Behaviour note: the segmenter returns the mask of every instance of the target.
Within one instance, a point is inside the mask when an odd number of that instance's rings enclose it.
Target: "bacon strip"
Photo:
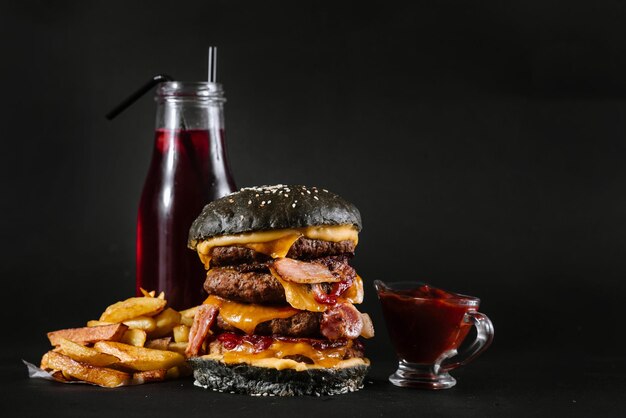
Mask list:
[[[330,340],[336,340],[342,338],[355,339],[361,334],[363,327],[363,320],[360,312],[350,303],[340,303],[324,311],[320,325],[320,333]]]
[[[361,332],[360,335],[361,336],[368,339],[374,337],[375,333],[372,320],[371,320],[370,316],[366,313],[361,313],[361,317],[363,322],[363,327]]]
[[[326,266],[317,263],[305,262],[288,258],[279,258],[274,261],[271,268],[276,274],[284,280],[296,283],[304,284],[327,283],[332,283],[339,282],[343,279],[333,274]]]
[[[211,327],[216,320],[219,308],[214,305],[200,305],[197,310],[196,314],[195,314],[193,323],[190,329],[189,338],[189,342],[185,351],[185,355],[188,357],[194,357],[199,355],[203,344],[209,333]]]

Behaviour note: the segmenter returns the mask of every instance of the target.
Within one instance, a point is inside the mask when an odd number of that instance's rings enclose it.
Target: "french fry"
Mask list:
[[[123,321],[123,323],[131,329],[138,329],[143,330],[147,332],[151,332],[155,330],[157,325],[155,319],[151,317],[145,316],[141,316],[134,318]]]
[[[188,317],[182,316],[181,319],[181,324],[186,326],[191,327],[193,324],[193,317]]]
[[[154,297],[155,293],[155,291],[154,290],[150,292],[149,292],[142,288],[140,288],[140,290],[144,297]]]
[[[194,318],[196,313],[199,306],[197,306],[184,310],[180,311],[181,316],[184,317],[193,319]]]
[[[186,348],[187,348],[188,342],[173,342],[175,343],[170,343],[168,346],[168,350],[174,352],[178,353],[184,356]]]
[[[130,329],[126,331],[121,340],[122,343],[128,344],[139,347],[143,347],[145,343],[147,336],[146,332],[140,329]]]
[[[89,364],[76,361],[65,355],[51,351],[49,351],[47,360],[50,368],[64,372],[73,378],[96,384],[100,386],[109,387],[116,387],[128,384],[130,383],[130,375],[127,373],[107,368],[93,366]]]
[[[194,318],[198,308],[198,306],[197,306],[181,311],[180,310],[181,317],[181,321],[180,319],[181,324],[191,327],[193,323]]]
[[[161,312],[165,307],[166,301],[162,299],[145,297],[133,297],[123,301],[110,305],[101,316],[99,320],[109,322],[122,322],[140,316],[153,316]]]
[[[185,325],[178,325],[173,328],[173,334],[175,342],[187,342],[189,337],[189,333],[190,327]]]
[[[45,353],[42,357],[40,364],[40,368],[43,369],[48,369],[50,368],[48,362],[48,353]]]
[[[149,334],[153,338],[157,338],[165,336],[173,331],[171,330],[180,323],[181,316],[180,313],[171,308],[167,308],[162,312],[155,317],[156,325],[156,329]]]
[[[165,295],[164,291],[161,291],[157,298],[160,299],[165,300]]]
[[[175,352],[158,350],[141,347],[137,347],[117,342],[100,341],[96,343],[94,347],[98,351],[118,357],[120,361],[119,365],[138,371],[143,371],[159,369],[167,369],[185,362],[185,358],[180,354]]]
[[[47,335],[50,342],[53,346],[59,345],[59,339],[62,338],[78,343],[84,343],[88,344],[97,342],[98,341],[119,341],[128,327],[123,324],[114,324],[112,325],[66,329],[50,332]]]
[[[156,370],[151,370],[133,373],[132,384],[141,384],[161,381],[165,380],[166,374],[166,369],[158,369]]]
[[[59,338],[59,352],[77,361],[89,364],[93,366],[104,367],[119,362],[117,357],[107,354],[101,353],[94,349],[78,344],[66,339]]]
[[[174,367],[167,369],[165,377],[167,380],[171,380],[176,379],[180,377],[180,370],[178,366],[174,366]]]
[[[90,327],[100,326],[107,325],[111,325],[114,323],[102,321],[96,320],[91,320],[87,322],[87,326]]]
[[[161,338],[150,340],[145,343],[145,347],[147,348],[161,350],[167,350],[168,346],[171,341],[171,337],[164,337],[162,338]]]
[[[58,370],[51,373],[52,378],[60,382],[67,383],[74,380],[70,375],[69,379],[64,372]]]

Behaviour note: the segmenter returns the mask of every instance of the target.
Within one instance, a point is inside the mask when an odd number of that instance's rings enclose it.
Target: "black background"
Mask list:
[[[58,412],[66,412],[65,392],[88,400],[74,411],[89,410],[96,389],[55,387],[26,380],[18,359],[36,361],[47,348],[45,331],[78,325],[98,316],[107,305],[134,292],[134,241],[137,204],[151,155],[156,104],[147,96],[111,123],[103,115],[153,74],[165,71],[180,80],[205,80],[207,45],[219,46],[218,78],[227,91],[226,124],[230,161],[238,186],[281,183],[316,185],[339,193],[359,206],[365,223],[354,264],[367,283],[365,310],[373,314],[378,335],[368,346],[369,356],[379,368],[374,375],[377,413],[407,411],[423,406],[430,412],[482,414],[604,412],[613,416],[626,410],[616,396],[625,386],[618,377],[626,368],[622,350],[624,306],[626,183],[626,3],[615,1],[583,2],[527,1],[523,2],[442,0],[414,2],[254,2],[220,1],[85,2],[3,1],[0,10],[2,156],[0,214],[2,301],[4,308],[3,369],[11,374],[6,389],[20,388],[8,406],[34,415],[38,405],[21,403],[35,393],[58,401]],[[424,280],[444,288],[481,297],[483,311],[495,322],[496,341],[485,355],[461,372],[459,386],[445,394],[408,394],[385,383],[394,358],[371,282],[375,280]],[[138,398],[178,383],[123,390]],[[341,398],[347,408],[367,401],[367,391],[362,398]],[[179,403],[189,404],[182,393]]]

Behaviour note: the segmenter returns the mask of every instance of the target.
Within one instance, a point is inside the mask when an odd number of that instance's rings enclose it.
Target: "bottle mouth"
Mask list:
[[[170,82],[164,82],[159,85],[156,92],[156,100],[190,100],[225,101],[223,89],[221,83],[203,82],[190,82],[172,81]]]

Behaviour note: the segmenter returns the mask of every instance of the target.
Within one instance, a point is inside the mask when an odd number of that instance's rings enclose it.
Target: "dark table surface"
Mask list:
[[[383,360],[375,362],[362,390],[352,394],[330,397],[306,397],[294,398],[254,397],[214,392],[195,387],[191,378],[176,381],[115,389],[105,389],[84,385],[69,385],[37,379],[29,379],[25,368],[15,350],[22,349],[30,361],[37,362],[39,354],[33,347],[2,346],[2,409],[9,412],[9,416],[111,417],[116,415],[149,416],[244,416],[248,415],[273,416],[387,416],[508,416],[626,416],[625,383],[626,363],[624,357],[569,358],[558,350],[507,352],[488,352],[472,364],[453,373],[458,381],[457,386],[449,390],[433,392],[396,388],[387,381],[387,377],[394,369],[393,361]]]

